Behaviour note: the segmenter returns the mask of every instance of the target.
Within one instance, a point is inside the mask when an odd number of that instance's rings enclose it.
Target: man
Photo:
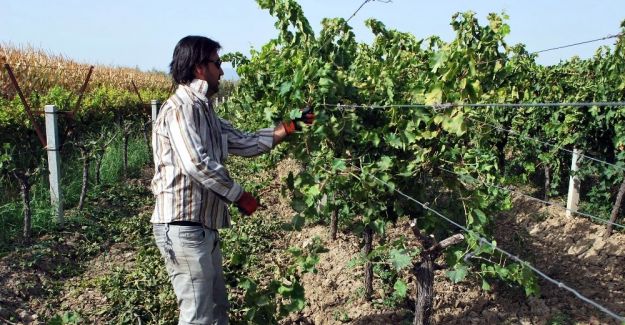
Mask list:
[[[208,38],[199,36],[188,36],[181,39],[175,47],[169,70],[178,87],[175,93],[163,104],[153,128],[153,150],[155,173],[151,186],[156,199],[155,207],[151,220],[156,243],[164,259],[179,305],[179,324],[228,324],[228,304],[220,251],[218,229],[231,226],[227,205],[234,204],[244,215],[251,215],[258,207],[257,200],[232,179],[223,163],[229,153],[242,156],[253,156],[270,150],[288,135],[294,133],[299,121],[284,122],[274,128],[262,129],[252,134],[238,131],[229,122],[218,117],[212,107],[209,98],[218,91],[220,78],[223,74],[218,53],[220,44]],[[301,120],[309,125],[314,121],[314,113],[304,114]]]

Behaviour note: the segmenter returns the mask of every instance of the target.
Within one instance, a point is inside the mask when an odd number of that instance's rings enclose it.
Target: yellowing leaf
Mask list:
[[[440,104],[442,101],[442,97],[443,93],[441,88],[440,87],[436,87],[433,89],[426,95],[425,102],[426,105]]]

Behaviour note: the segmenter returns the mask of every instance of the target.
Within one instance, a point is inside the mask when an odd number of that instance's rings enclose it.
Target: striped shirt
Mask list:
[[[228,203],[237,201],[244,191],[231,177],[223,164],[229,153],[242,156],[253,156],[270,150],[273,146],[273,128],[262,129],[254,133],[244,133],[234,128],[231,123],[218,117],[209,100],[205,95],[208,88],[207,81],[196,79],[186,85],[179,85],[175,93],[163,104],[153,127],[152,140],[155,174],[150,186],[156,199],[155,208],[151,219],[151,223],[168,223],[174,221],[189,221],[202,223],[205,227],[216,229],[229,227],[231,222],[227,207]]]

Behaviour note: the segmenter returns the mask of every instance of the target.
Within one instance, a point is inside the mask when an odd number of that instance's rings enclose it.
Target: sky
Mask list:
[[[101,1],[79,0],[0,0],[0,42],[18,46],[28,45],[70,58],[82,63],[135,67],[145,70],[153,69],[167,71],[174,47],[178,40],[187,35],[203,35],[220,41],[223,53],[238,51],[248,55],[251,48],[259,49],[268,41],[277,36],[273,18],[253,0],[214,1],[210,0],[167,1],[163,0],[113,0]],[[388,3],[377,1],[367,2],[350,22],[359,41],[370,43],[373,37],[363,21],[373,17],[383,22],[387,27],[414,34],[418,39],[436,35],[447,41],[453,40],[453,32],[449,24],[454,13],[470,10],[475,12],[481,24],[487,24],[486,16],[491,12],[508,14],[511,32],[507,39],[508,44],[524,43],[530,52],[599,38],[620,33],[620,22],[625,20],[625,0],[582,1],[578,0],[444,0],[430,1],[408,0],[393,0]],[[300,4],[313,29],[317,32],[321,29],[320,21],[325,17],[338,17],[349,18],[364,0],[300,0]],[[603,41],[542,53],[538,56],[538,63],[548,65],[577,55],[583,58],[591,57],[600,45],[614,45],[615,38]],[[233,78],[233,72],[226,66],[226,78]]]

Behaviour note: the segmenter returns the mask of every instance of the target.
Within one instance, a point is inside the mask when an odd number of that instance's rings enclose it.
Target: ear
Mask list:
[[[206,67],[205,65],[196,64],[194,70],[194,76],[197,80],[199,76],[203,76],[205,71],[204,71]]]

